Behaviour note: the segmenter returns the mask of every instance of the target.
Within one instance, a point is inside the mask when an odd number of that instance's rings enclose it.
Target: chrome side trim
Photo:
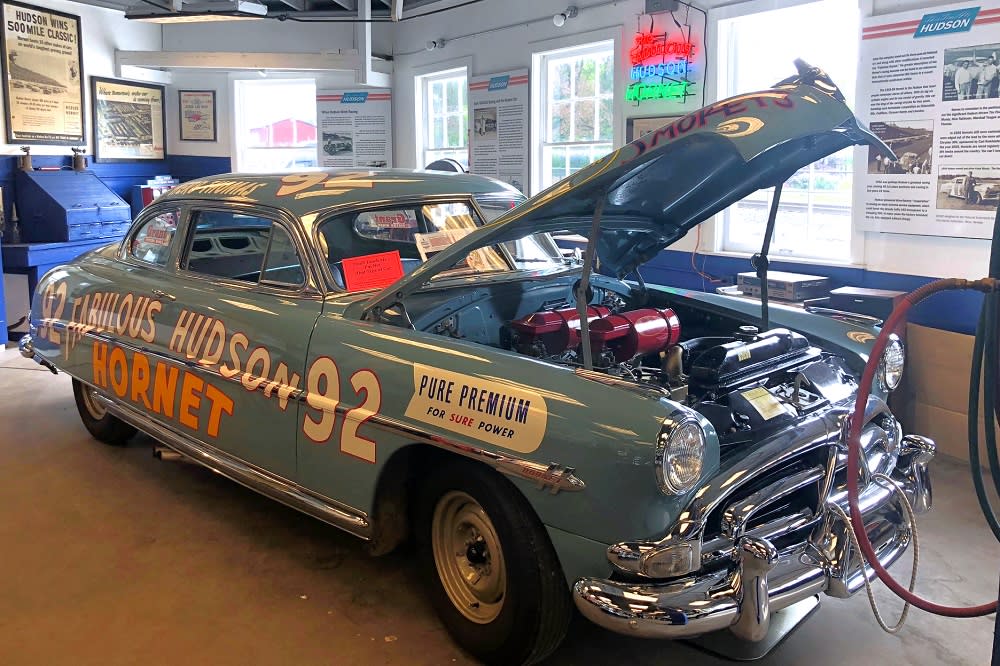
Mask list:
[[[568,467],[552,461],[546,465],[521,458],[477,448],[435,435],[394,418],[379,414],[370,417],[368,423],[382,429],[397,433],[402,433],[411,438],[489,465],[498,471],[507,475],[524,479],[538,484],[538,488],[556,494],[560,491],[583,491],[587,486],[575,473],[575,468]]]
[[[365,540],[370,540],[372,530],[366,513],[315,493],[224,452],[210,445],[182,434],[151,419],[135,409],[115,402],[100,393],[95,393],[96,399],[116,416],[181,454],[223,476],[259,493]]]

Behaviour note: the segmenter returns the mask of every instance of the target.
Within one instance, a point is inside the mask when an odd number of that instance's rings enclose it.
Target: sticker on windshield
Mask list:
[[[394,251],[365,255],[344,259],[341,263],[345,287],[349,291],[360,291],[383,288],[395,282],[403,276],[404,272],[399,252]]]
[[[539,393],[517,386],[504,384],[414,363],[414,390],[405,413],[407,417],[507,449],[528,454],[539,447],[544,436],[547,423],[547,407],[544,399]]]

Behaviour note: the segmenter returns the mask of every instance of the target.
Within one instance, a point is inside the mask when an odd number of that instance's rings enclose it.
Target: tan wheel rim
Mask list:
[[[431,537],[434,559],[440,581],[451,602],[467,619],[479,624],[486,624],[496,619],[502,610],[506,587],[506,573],[502,550],[495,528],[484,510],[475,499],[463,492],[451,491],[441,497],[434,510],[431,529]]]
[[[96,420],[101,420],[106,415],[107,411],[96,399],[96,391],[88,386],[84,386],[82,392],[83,403],[90,416]]]

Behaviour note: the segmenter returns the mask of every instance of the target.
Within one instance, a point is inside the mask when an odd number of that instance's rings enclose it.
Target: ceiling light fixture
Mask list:
[[[557,27],[561,27],[565,24],[567,20],[575,18],[578,16],[579,11],[576,6],[569,6],[566,10],[553,16],[553,24]]]
[[[208,1],[184,3],[180,11],[174,11],[167,7],[160,7],[145,3],[133,6],[127,10],[125,15],[127,19],[159,23],[177,23],[258,19],[263,18],[267,13],[267,6],[255,0],[206,0]]]

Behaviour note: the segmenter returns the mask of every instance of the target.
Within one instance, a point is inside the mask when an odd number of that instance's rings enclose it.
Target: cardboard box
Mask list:
[[[904,383],[894,396],[893,403],[906,431],[927,436],[935,440],[940,454],[968,462],[968,403],[973,336],[965,335],[908,323],[906,333],[907,360]],[[983,407],[980,399],[980,437],[983,432]],[[980,453],[985,464],[985,452]]]

